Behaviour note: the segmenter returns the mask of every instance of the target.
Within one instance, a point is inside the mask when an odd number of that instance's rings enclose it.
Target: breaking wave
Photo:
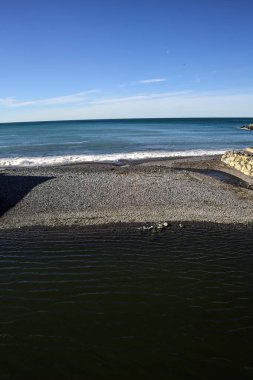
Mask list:
[[[181,157],[203,156],[208,155],[218,155],[223,154],[226,150],[189,150],[187,151],[149,151],[133,152],[123,153],[101,154],[95,154],[91,155],[87,154],[79,155],[65,155],[25,157],[12,157],[0,158],[0,167],[25,167],[46,166],[63,165],[77,163],[97,162],[106,163],[116,163],[122,161],[134,161],[152,159],[160,158]]]

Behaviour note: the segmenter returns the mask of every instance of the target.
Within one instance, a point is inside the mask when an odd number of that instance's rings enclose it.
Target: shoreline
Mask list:
[[[139,226],[150,223],[168,222],[174,224],[214,223],[218,225],[245,226],[252,228],[253,218],[253,180],[231,168],[226,167],[220,160],[220,156],[209,156],[179,157],[159,158],[150,160],[124,161],[116,164],[108,163],[88,163],[41,167],[3,168],[0,172],[0,230],[8,230],[26,228],[57,228],[74,227],[97,228],[120,225]]]
[[[65,225],[53,226],[41,225],[27,226],[12,228],[1,229],[1,237],[5,234],[21,234],[25,233],[42,234],[50,233],[54,234],[75,233],[80,233],[85,235],[83,236],[94,236],[95,237],[111,235],[115,236],[136,235],[153,238],[152,237],[166,236],[167,234],[179,232],[190,234],[188,232],[200,230],[207,233],[212,231],[229,232],[235,231],[233,232],[253,233],[253,222],[245,224],[246,223],[222,223],[194,221],[174,221],[168,224],[170,225],[162,230],[156,229],[149,229],[151,227],[157,225],[157,222],[135,223],[112,223],[97,225]],[[144,229],[148,227],[147,231]]]
[[[150,162],[150,161],[185,158],[215,157],[224,154],[226,150],[207,150],[199,149],[195,150],[193,149],[186,151],[145,151],[103,154],[81,154],[45,156],[6,157],[0,158],[0,170],[9,169],[47,167],[56,167],[72,165],[101,164],[105,164],[120,165],[125,162],[132,164],[145,161]]]

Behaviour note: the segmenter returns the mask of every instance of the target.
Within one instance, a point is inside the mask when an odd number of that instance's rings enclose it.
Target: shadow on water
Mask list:
[[[245,181],[233,175],[219,170],[205,169],[198,169],[175,167],[174,170],[183,171],[187,171],[196,173],[203,174],[221,181],[222,182],[231,185],[251,190],[253,190],[253,186]]]
[[[7,175],[1,173],[0,176],[0,217],[5,214],[8,210],[16,205],[20,201],[35,187],[49,180],[55,178],[53,177],[31,176],[21,176]]]

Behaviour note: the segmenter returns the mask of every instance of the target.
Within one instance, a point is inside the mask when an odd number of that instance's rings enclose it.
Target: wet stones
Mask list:
[[[170,222],[164,221],[166,222],[160,222],[149,225],[144,225],[136,229],[138,230],[142,233],[160,233],[168,229],[170,229],[172,228],[172,224]],[[173,229],[181,229],[185,228],[185,225],[182,223],[175,223]]]
[[[161,232],[166,229],[172,226],[171,225],[169,222],[165,221],[166,222],[161,222],[150,225],[146,225],[142,226],[139,228],[137,229],[140,230],[142,232]]]
[[[250,150],[253,148],[248,148],[248,151],[229,151],[224,154],[221,159],[222,162],[229,166],[234,168],[239,171],[248,176],[253,176],[253,155]]]

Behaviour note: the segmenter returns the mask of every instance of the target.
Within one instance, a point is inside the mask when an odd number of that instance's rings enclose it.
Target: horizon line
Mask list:
[[[65,120],[58,119],[44,120],[22,121],[18,121],[0,122],[0,126],[2,124],[14,124],[35,123],[39,123],[58,122],[56,123],[65,122],[77,122],[108,121],[117,121],[138,120],[157,120],[178,119],[253,119],[253,116],[202,116],[190,117],[185,116],[181,117],[140,117],[118,118],[101,118],[79,119],[63,119]]]

